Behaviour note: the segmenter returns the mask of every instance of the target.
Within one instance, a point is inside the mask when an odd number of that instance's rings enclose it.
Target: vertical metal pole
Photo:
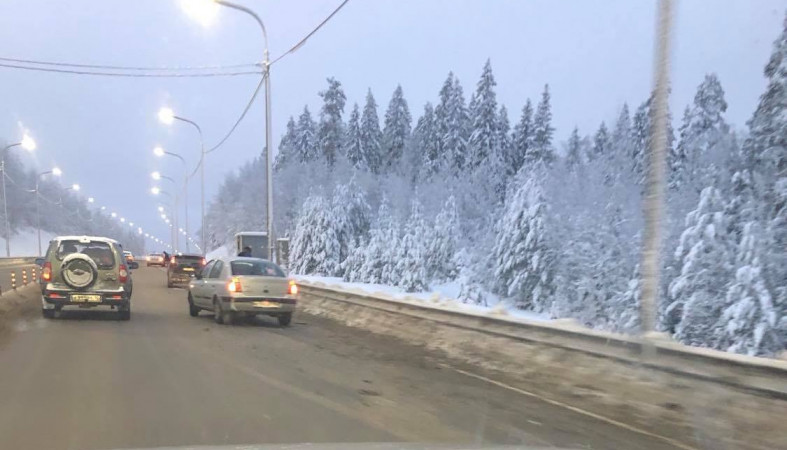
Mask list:
[[[201,253],[205,253],[207,249],[205,237],[205,229],[206,225],[205,218],[205,152],[201,134],[200,133],[201,145],[202,143],[201,154],[201,158],[202,160],[200,164],[201,176],[201,245],[202,249]]]
[[[641,320],[641,330],[643,335],[655,330],[656,313],[660,274],[659,253],[661,245],[661,232],[664,196],[665,158],[665,151],[667,143],[669,71],[669,58],[672,11],[672,0],[659,0],[655,59],[654,64],[654,81],[655,85],[652,115],[651,143],[646,195],[644,201],[644,212],[645,224],[643,240],[642,267]]]
[[[0,170],[2,170],[2,179],[3,201],[4,214],[5,230],[5,238],[6,256],[10,258],[10,224],[8,216],[7,205],[6,175],[6,168],[5,163],[4,158],[0,164]]]
[[[41,239],[40,211],[39,188],[39,180],[37,177],[35,188],[36,210],[37,233],[38,249],[38,256],[42,256]]]
[[[176,195],[174,199],[173,215],[172,220],[173,228],[175,232],[175,249],[176,251],[180,249],[179,227],[178,214],[178,196]]]
[[[271,123],[271,100],[270,77],[270,65],[267,45],[264,52],[265,74],[265,94],[266,116],[266,156],[267,200],[266,216],[267,222],[267,235],[269,250],[269,261],[275,261],[274,249],[275,247],[273,229],[273,194],[272,171],[272,146]]]
[[[187,253],[191,252],[190,251],[189,242],[190,233],[189,235],[189,228],[188,205],[188,177],[186,177],[184,184],[184,196],[185,218],[186,244],[185,242]]]

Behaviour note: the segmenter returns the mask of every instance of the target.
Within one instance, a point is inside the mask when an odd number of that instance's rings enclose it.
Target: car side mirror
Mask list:
[[[129,262],[129,268],[132,269],[138,269],[139,267],[139,263],[135,261],[131,262]]]
[[[194,278],[198,280],[202,280],[202,278],[203,278],[201,273],[195,273],[193,276]]]
[[[35,259],[35,264],[39,266],[43,266],[45,262],[45,258],[41,257]]]

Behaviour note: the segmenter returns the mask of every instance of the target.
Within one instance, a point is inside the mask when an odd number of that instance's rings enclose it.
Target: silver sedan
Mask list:
[[[222,324],[231,324],[237,316],[269,315],[277,318],[280,326],[289,326],[297,303],[298,287],[293,280],[289,280],[282,269],[274,263],[263,259],[244,257],[212,259],[189,283],[188,301],[190,315],[196,317],[201,310],[213,311],[215,322]]]

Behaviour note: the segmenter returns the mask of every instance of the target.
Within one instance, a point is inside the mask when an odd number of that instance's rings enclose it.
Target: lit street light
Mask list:
[[[34,192],[36,197],[36,214],[37,230],[38,252],[39,257],[42,253],[41,238],[40,211],[40,181],[43,176],[50,174],[54,176],[62,176],[62,171],[58,167],[54,167],[53,169],[39,173],[37,174]]]
[[[195,122],[191,120],[175,115],[173,110],[167,107],[163,107],[159,111],[158,115],[159,119],[163,124],[170,125],[176,120],[182,121],[191,125],[197,130],[200,142],[200,159],[199,163],[201,183],[201,232],[203,245],[205,241],[205,160],[205,153],[203,134],[200,126]],[[188,229],[188,215],[186,212],[186,226]],[[172,153],[164,152],[166,154],[177,155]],[[188,175],[186,175],[185,179],[187,184]],[[186,191],[188,190],[186,184]]]
[[[8,150],[14,147],[19,146],[28,151],[32,152],[36,147],[36,143],[29,135],[25,134],[20,142],[9,145],[3,148],[0,158],[0,171],[2,171],[3,208],[4,208],[5,241],[6,249],[6,256],[10,258],[10,223],[7,208],[6,174],[5,155]]]
[[[89,197],[88,199],[88,203],[94,203],[94,199],[93,197]]]
[[[261,28],[264,46],[263,57],[263,62],[265,90],[265,135],[267,192],[266,219],[268,244],[269,248],[269,260],[274,261],[273,214],[272,160],[271,101],[270,74],[270,65],[267,34],[263,21],[255,12],[244,6],[223,0],[193,0],[189,2],[183,2],[182,6],[187,14],[204,25],[209,25],[217,12],[214,4],[220,5],[240,11],[252,17]],[[203,199],[202,246],[206,247],[205,237],[204,204]],[[160,112],[160,119],[170,119],[169,111]],[[179,118],[172,113],[173,120]]]

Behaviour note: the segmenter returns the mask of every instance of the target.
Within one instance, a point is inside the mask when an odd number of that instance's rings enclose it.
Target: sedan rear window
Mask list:
[[[231,267],[232,275],[237,276],[260,276],[285,277],[284,272],[277,265],[265,260],[241,260],[237,261],[231,261]]]
[[[91,258],[96,264],[99,269],[109,269],[113,268],[115,263],[113,251],[110,244],[106,242],[96,241],[92,241],[64,240],[59,243],[56,253],[57,259],[62,261],[66,256],[75,253],[81,253]]]

